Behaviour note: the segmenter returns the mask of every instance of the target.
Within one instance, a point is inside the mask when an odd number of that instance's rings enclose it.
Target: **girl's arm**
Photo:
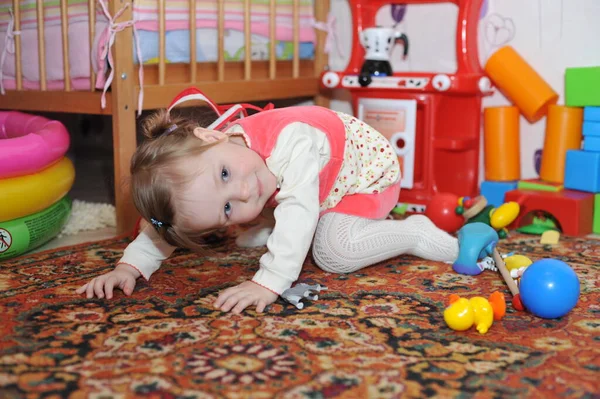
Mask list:
[[[122,257],[117,264],[126,264],[136,269],[144,279],[148,280],[153,273],[160,268],[162,262],[170,256],[176,248],[172,246],[162,239],[151,225],[147,224],[140,233],[126,248]]]
[[[259,269],[251,281],[246,281],[236,286],[228,288],[220,293],[214,304],[216,308],[226,312],[241,313],[247,306],[256,306],[256,311],[260,313],[297,280],[310,246],[318,222],[319,212],[319,182],[318,177],[323,156],[322,149],[324,134],[308,125],[298,123],[294,123],[283,129],[278,139],[277,144],[267,161],[267,166],[277,176],[280,190],[275,198],[279,204],[274,210],[275,226],[267,241],[268,252],[261,257]],[[326,155],[330,154],[327,147]]]
[[[163,240],[158,235],[150,225],[147,225],[133,242],[128,245],[124,252],[124,256],[120,260],[115,268],[109,272],[94,278],[76,290],[78,294],[86,293],[87,298],[92,298],[94,297],[111,299],[113,296],[113,291],[115,287],[120,289],[127,295],[131,295],[135,287],[137,279],[142,276],[147,280],[153,272],[157,270],[160,266],[162,261],[168,257],[172,253],[175,248],[169,245]]]
[[[311,244],[318,221],[319,213],[319,172],[322,165],[328,160],[323,157],[329,153],[325,134],[307,124],[293,123],[284,128],[279,137],[276,145],[267,162],[268,167],[279,178],[280,190],[275,198],[278,204],[274,211],[275,227],[267,242],[268,252],[261,257],[259,270],[253,278],[254,282],[278,294],[289,288],[298,277]]]

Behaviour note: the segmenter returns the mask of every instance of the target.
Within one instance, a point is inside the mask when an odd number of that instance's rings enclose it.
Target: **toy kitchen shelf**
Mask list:
[[[375,16],[380,8],[393,2],[381,0],[349,0],[354,27],[351,57],[344,71],[323,71],[320,84],[323,89],[344,89],[350,92],[355,115],[381,132],[391,143],[400,161],[403,176],[401,184],[402,188],[398,202],[408,206],[408,211],[422,212],[431,198],[436,192],[447,192],[462,196],[476,196],[478,192],[481,105],[482,97],[492,93],[491,81],[485,74],[479,62],[477,44],[477,30],[481,0],[404,0],[403,4],[442,3],[454,3],[458,8],[458,20],[456,24],[456,53],[457,67],[455,73],[415,72],[390,72],[389,55],[397,39],[401,36],[407,55],[409,37],[391,27],[375,26]]]

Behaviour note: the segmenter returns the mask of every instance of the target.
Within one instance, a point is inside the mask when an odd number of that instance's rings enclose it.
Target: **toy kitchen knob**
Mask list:
[[[485,77],[481,77],[478,82],[478,86],[481,92],[484,93],[488,92],[492,89],[492,85],[490,80],[488,77],[484,76]]]
[[[439,74],[433,77],[432,84],[435,89],[439,91],[445,91],[449,89],[451,85],[451,80],[449,76],[444,74]]]
[[[333,88],[337,87],[340,82],[340,79],[338,74],[334,72],[326,72],[322,77],[322,82],[325,87],[329,88]]]

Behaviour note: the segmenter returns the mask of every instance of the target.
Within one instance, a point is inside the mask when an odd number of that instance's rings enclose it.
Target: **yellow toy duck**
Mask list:
[[[493,292],[488,299],[478,296],[468,299],[462,298],[455,294],[450,295],[449,302],[450,305],[444,310],[444,319],[447,325],[452,329],[458,331],[463,331],[467,330],[474,325],[480,334],[485,334],[491,326],[494,320],[501,320],[505,314],[506,306],[504,295],[499,292]]]

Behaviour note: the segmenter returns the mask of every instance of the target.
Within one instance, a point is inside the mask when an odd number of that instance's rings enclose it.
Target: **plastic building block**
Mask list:
[[[590,121],[585,121],[584,120],[582,130],[584,138],[586,136],[600,136],[600,122]]]
[[[594,206],[594,194],[577,191],[565,190],[555,193],[551,192],[527,190],[513,190],[506,193],[505,197],[505,201],[514,201],[520,204],[521,210],[518,216],[508,228],[515,229],[531,222],[537,211],[547,212],[555,218],[564,235],[573,236],[582,236],[592,233]]]
[[[595,152],[576,150],[568,150],[565,165],[565,180],[564,184],[565,188],[584,191],[594,193],[600,193],[600,152]]]
[[[596,194],[594,202],[595,202],[594,210],[593,231],[596,234],[600,234],[600,194]]]
[[[504,197],[506,192],[517,188],[517,181],[508,181],[504,182],[496,181],[483,181],[481,184],[480,192],[486,199],[488,204],[498,207],[504,203]]]
[[[540,179],[527,179],[518,182],[518,189],[543,191],[558,192],[563,190],[563,184],[559,183],[549,182],[544,181]]]
[[[544,232],[543,232],[540,239],[540,243],[543,244],[549,244],[554,245],[559,243],[560,235],[561,234],[557,231],[553,230],[548,230]]]
[[[588,106],[584,108],[584,121],[587,121],[600,122],[600,107]]]
[[[510,46],[503,46],[492,54],[487,61],[484,68],[487,74],[496,87],[518,108],[526,119],[532,124],[545,116],[549,104],[555,104],[559,98],[558,94],[520,54]]]
[[[582,67],[580,68],[567,68],[565,72],[565,105],[568,106],[582,107],[587,106],[600,106],[600,67]]]
[[[595,152],[600,152],[600,136],[587,136],[584,138],[583,145],[583,149],[584,151]]]

